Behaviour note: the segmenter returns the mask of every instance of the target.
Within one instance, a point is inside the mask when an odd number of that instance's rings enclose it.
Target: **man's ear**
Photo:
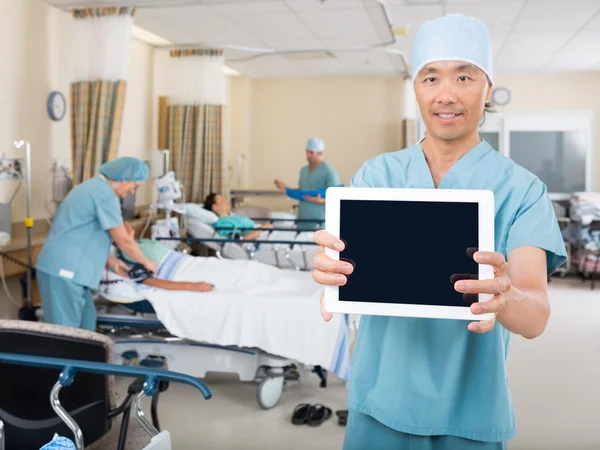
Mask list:
[[[487,86],[486,99],[486,103],[490,103],[492,100],[493,85],[492,85],[491,81],[488,80]]]

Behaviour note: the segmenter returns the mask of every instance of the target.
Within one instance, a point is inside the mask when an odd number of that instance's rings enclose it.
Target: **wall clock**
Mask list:
[[[65,115],[66,111],[66,100],[64,96],[60,91],[54,91],[49,94],[47,107],[49,116],[52,120],[56,121],[60,121]]]

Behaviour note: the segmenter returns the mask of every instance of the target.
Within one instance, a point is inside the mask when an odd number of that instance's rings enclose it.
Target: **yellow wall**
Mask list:
[[[300,168],[306,164],[304,149],[308,136],[320,136],[325,142],[325,159],[339,171],[342,183],[348,185],[352,176],[360,167],[364,161],[378,154],[398,149],[400,138],[400,124],[402,117],[402,79],[393,77],[248,80],[242,77],[235,77],[230,81],[231,159],[233,168],[231,188],[238,188],[237,168],[238,154],[245,154],[243,188],[260,189],[274,189],[273,179],[280,178],[290,185],[296,185]],[[280,205],[268,199],[267,203],[276,207]],[[252,200],[255,205],[264,203]]]
[[[39,0],[0,0],[0,52],[2,63],[0,74],[0,129],[0,151],[5,152],[6,156],[24,158],[24,152],[13,147],[12,142],[17,139],[30,140],[32,147],[32,195],[35,203],[32,208],[32,214],[35,219],[49,216],[48,208],[53,211],[50,167],[54,161],[71,168],[70,115],[69,106],[63,121],[55,122],[48,117],[46,106],[49,93],[54,90],[60,90],[68,101],[71,78],[71,61],[70,45],[72,17],[64,11],[51,7]],[[153,48],[135,39],[132,44],[129,76],[120,150],[120,154],[149,159],[152,124],[151,97]],[[12,222],[21,222],[26,214],[25,190],[21,189],[12,205]],[[0,181],[0,202],[7,202],[17,185],[16,181]],[[145,186],[138,196],[138,203],[145,203],[152,186]]]
[[[600,73],[590,73],[588,74],[554,74],[505,76],[499,75],[495,77],[496,86],[504,86],[511,90],[511,102],[502,110],[507,112],[512,111],[543,110],[591,110],[595,112],[596,124],[596,135],[600,129]],[[596,187],[600,190],[600,139],[596,138]]]

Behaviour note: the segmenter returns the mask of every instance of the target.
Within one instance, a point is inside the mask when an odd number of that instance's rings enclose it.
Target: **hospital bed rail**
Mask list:
[[[302,252],[304,267],[309,268],[308,264],[305,246],[316,246],[320,245],[312,241],[271,240],[263,239],[257,239],[247,240],[239,238],[229,237],[213,237],[209,238],[187,237],[157,237],[156,240],[167,241],[178,241],[190,246],[194,243],[212,243],[219,244],[216,253],[216,258],[223,259],[223,249],[226,244],[253,244],[252,248],[244,247],[249,259],[254,260],[256,251],[258,251],[261,244],[271,245],[275,246],[273,250],[277,263],[279,267],[279,255],[277,245],[286,246],[287,250],[284,256],[296,271],[302,271],[301,267],[294,263],[291,257],[292,251],[297,244]],[[272,231],[267,229],[266,231]],[[286,231],[290,231],[288,228]]]
[[[0,363],[49,369],[57,369],[61,370],[58,380],[50,392],[50,399],[52,408],[73,433],[77,450],[84,450],[84,440],[82,432],[78,425],[62,406],[59,399],[59,394],[62,388],[70,386],[74,381],[75,375],[79,372],[138,378],[143,377],[144,381],[142,388],[133,401],[134,412],[137,420],[144,430],[153,438],[159,435],[159,431],[145,418],[141,404],[144,396],[153,396],[159,388],[160,382],[172,382],[188,384],[199,390],[205,399],[209,400],[212,396],[211,392],[203,382],[191,376],[166,370],[160,370],[143,367],[124,366],[98,362],[11,353],[0,353]],[[3,422],[0,417],[0,450],[4,450],[5,435]]]

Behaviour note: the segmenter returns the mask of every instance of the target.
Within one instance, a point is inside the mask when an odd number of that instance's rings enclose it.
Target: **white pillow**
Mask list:
[[[202,204],[187,203],[182,206],[184,207],[186,216],[189,218],[195,219],[211,225],[217,222],[219,218],[215,213],[204,208]]]
[[[296,221],[294,220],[298,218],[294,214],[286,212],[280,211],[273,211],[270,215],[272,219],[288,219],[291,221],[278,221],[274,222],[274,227],[279,228],[291,228],[295,227]]]

